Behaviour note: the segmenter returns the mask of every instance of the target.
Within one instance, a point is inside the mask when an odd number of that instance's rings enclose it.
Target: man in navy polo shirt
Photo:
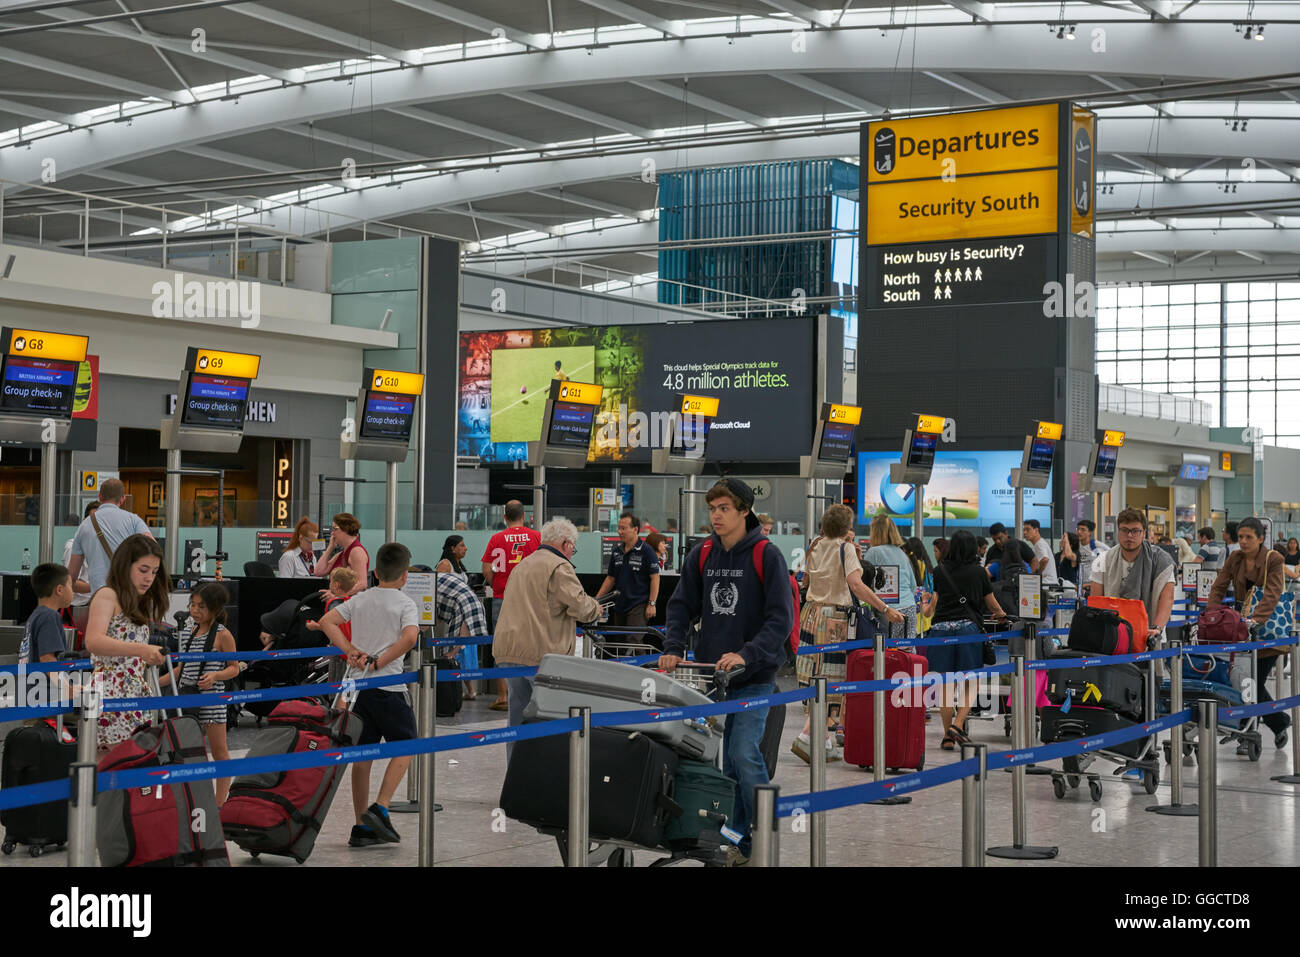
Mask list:
[[[640,519],[631,513],[624,513],[618,521],[619,546],[615,546],[611,554],[606,577],[597,592],[597,601],[615,587],[619,592],[609,622],[617,626],[645,626],[657,613],[656,601],[659,585],[659,563],[657,554],[639,536],[641,525]]]

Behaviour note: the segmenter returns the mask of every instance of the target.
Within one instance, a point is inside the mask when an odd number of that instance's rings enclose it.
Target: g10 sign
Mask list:
[[[940,451],[936,453],[930,483],[924,487],[926,525],[941,525],[943,498],[947,498],[947,526],[973,529],[984,528],[997,521],[1010,527],[1014,521],[1014,490],[1010,483],[1010,470],[1020,467],[1023,450],[1007,451]],[[863,452],[858,455],[857,485],[858,523],[865,525],[879,512],[910,521],[915,505],[915,489],[909,485],[896,485],[889,480],[889,464],[899,460],[898,452]],[[1050,482],[1047,489],[1025,489],[1025,517],[1047,518],[1035,505],[1051,503]]]

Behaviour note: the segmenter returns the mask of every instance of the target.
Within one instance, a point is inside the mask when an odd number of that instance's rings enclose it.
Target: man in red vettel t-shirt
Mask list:
[[[539,531],[524,526],[525,512],[524,506],[518,500],[511,500],[505,507],[506,528],[495,533],[489,541],[481,560],[484,584],[491,586],[494,600],[489,610],[489,624],[494,627],[497,616],[499,602],[503,599],[510,574],[520,561],[540,547],[541,537]],[[498,678],[496,682],[497,698],[490,707],[494,710],[505,711],[509,707],[506,680]]]

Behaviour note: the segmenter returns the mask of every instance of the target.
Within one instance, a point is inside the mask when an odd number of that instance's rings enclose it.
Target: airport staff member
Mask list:
[[[110,478],[102,483],[99,496],[100,506],[89,514],[80,525],[74,538],[68,568],[75,592],[92,595],[106,584],[112,554],[120,543],[133,534],[143,534],[152,540],[153,536],[144,521],[137,514],[122,509],[120,505],[125,496],[125,485],[120,479]],[[79,580],[83,565],[87,570],[87,581]]]
[[[607,574],[596,595],[597,601],[615,587],[619,592],[611,617],[611,624],[618,626],[645,626],[656,615],[659,584],[659,557],[650,546],[639,538],[641,520],[629,512],[623,514],[618,521],[619,546],[615,546],[610,555]]]

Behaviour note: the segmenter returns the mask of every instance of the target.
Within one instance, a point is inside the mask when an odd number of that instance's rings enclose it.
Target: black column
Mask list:
[[[419,453],[415,524],[416,528],[451,528],[453,523],[456,459],[458,339],[458,316],[460,289],[460,250],[457,242],[433,238],[423,238],[420,297],[420,370],[425,376],[420,422],[421,438]]]

